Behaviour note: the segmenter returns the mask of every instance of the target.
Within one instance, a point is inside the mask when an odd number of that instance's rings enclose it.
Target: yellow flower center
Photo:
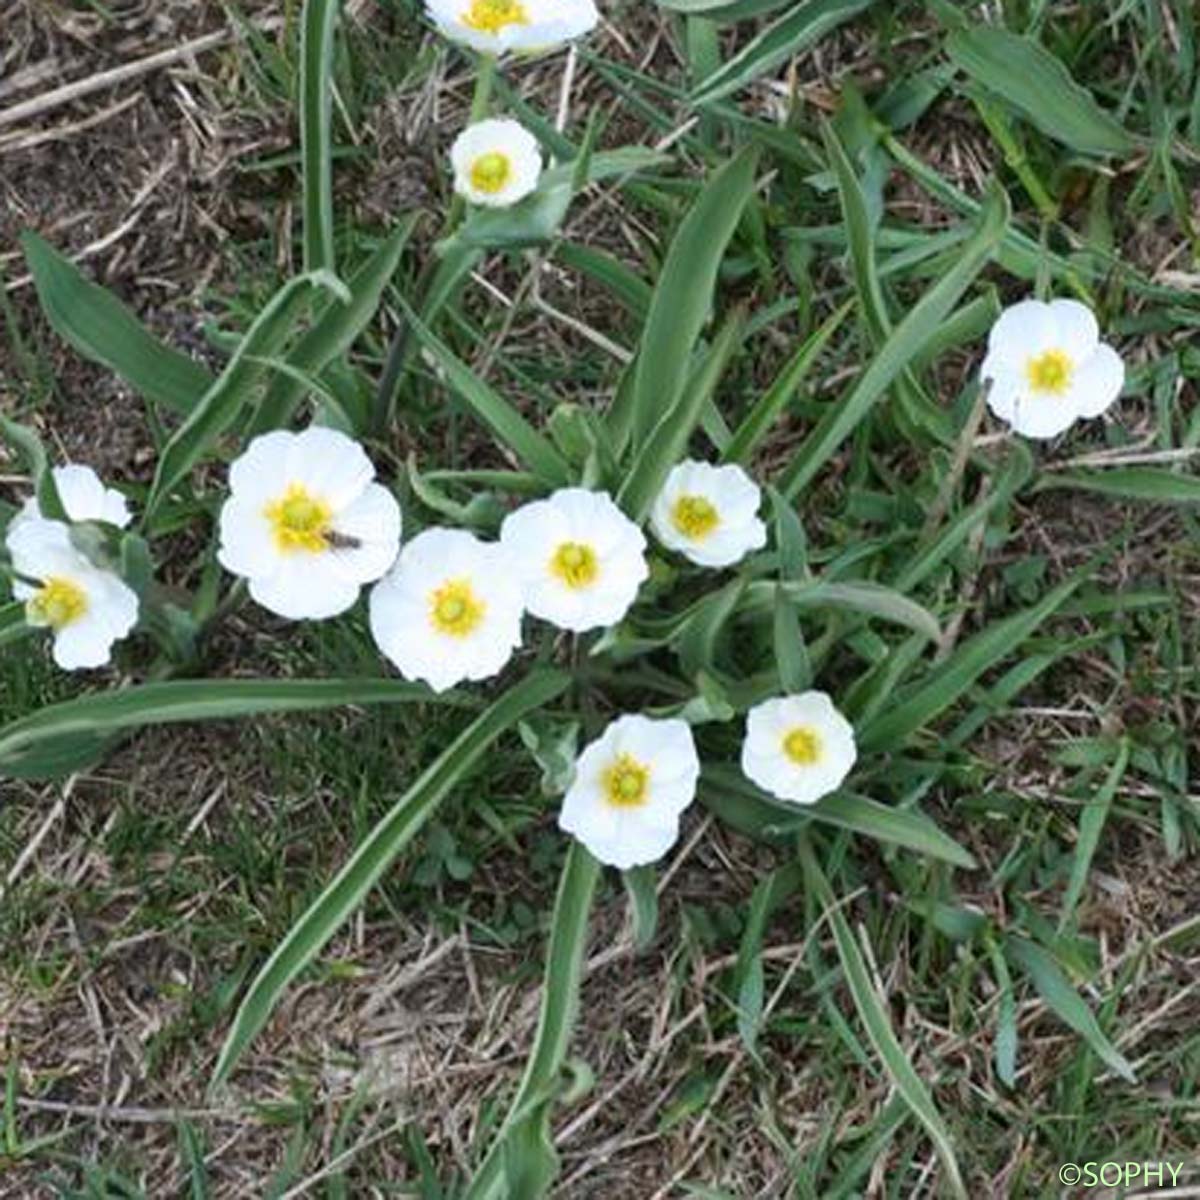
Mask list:
[[[640,762],[628,753],[623,753],[603,772],[602,781],[605,798],[610,805],[621,808],[631,808],[640,806],[645,803],[648,797],[650,770],[648,766]]]
[[[787,732],[782,744],[784,752],[789,759],[798,766],[811,766],[820,761],[823,753],[823,745],[820,737],[814,729],[808,726],[798,726]]]
[[[481,155],[472,162],[469,173],[472,186],[478,191],[491,195],[495,195],[504,189],[511,180],[513,172],[510,157],[499,151],[491,151]]]
[[[31,625],[51,628],[56,632],[75,622],[86,614],[89,606],[87,595],[81,587],[71,580],[63,577],[50,577],[43,581],[41,588],[26,601],[26,618]]]
[[[1031,386],[1035,391],[1057,395],[1063,394],[1069,387],[1074,369],[1074,365],[1070,357],[1061,350],[1051,349],[1029,359],[1026,365],[1027,377]]]
[[[461,20],[464,25],[476,30],[493,34],[510,25],[524,25],[530,22],[524,5],[518,0],[472,0],[468,10],[462,15]]]
[[[596,581],[599,572],[595,550],[587,544],[574,542],[564,542],[559,546],[550,562],[550,570],[570,588],[577,589],[587,587]]]
[[[429,599],[430,623],[437,632],[453,637],[466,637],[476,629],[485,617],[486,605],[476,594],[468,580],[464,578],[447,581],[431,593]]]
[[[282,496],[266,505],[263,512],[270,524],[277,547],[283,552],[304,551],[315,553],[329,549],[328,535],[332,512],[326,502],[311,494],[302,484],[292,483]]]
[[[677,530],[689,540],[700,541],[709,536],[720,523],[719,514],[711,502],[703,496],[695,495],[681,495],[672,509],[672,520]]]

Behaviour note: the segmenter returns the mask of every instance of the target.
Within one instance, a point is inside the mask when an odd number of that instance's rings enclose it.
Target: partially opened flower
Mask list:
[[[536,189],[542,167],[541,152],[536,138],[517,121],[503,117],[480,121],[467,127],[456,137],[450,152],[456,192],[475,204],[496,208],[509,207],[525,197]]]
[[[639,528],[625,516],[606,493],[565,487],[543,500],[528,503],[506,518],[500,531],[506,569],[515,572],[523,583],[525,605],[533,615],[573,632],[612,625],[624,618],[649,570],[645,559],[646,540]]]
[[[1117,398],[1124,384],[1124,364],[1115,350],[1100,341],[1097,319],[1086,305],[1073,300],[1061,299],[1048,302],[1025,300],[1006,309],[990,332],[987,355],[980,370],[981,380],[990,384],[986,400],[992,412],[1017,432],[1032,438],[1051,438],[1065,431],[1076,419],[1100,416]]]
[[[761,491],[741,467],[734,464],[715,466],[705,462],[689,460],[672,467],[651,511],[651,525],[659,541],[668,548],[679,552],[699,565],[718,568],[731,565],[765,544],[767,530],[757,514],[761,498]]]
[[[423,532],[405,546],[394,568],[372,589],[369,606],[371,631],[379,647],[406,678],[424,680],[437,692],[464,680],[480,680],[498,673],[521,643],[521,592],[497,545],[484,543],[466,531],[435,528]]]
[[[363,448],[346,435],[328,428],[312,427],[300,433],[277,431],[255,438],[229,469],[230,496],[221,509],[219,560],[228,571],[248,579],[250,595],[262,606],[289,619],[332,617],[351,608],[363,585],[381,577],[396,559],[402,525],[398,503],[385,487],[373,482],[375,471]]]
[[[427,0],[429,14],[445,37],[487,54],[498,55],[508,51],[535,51],[553,48],[576,38],[591,30],[598,23],[599,16],[594,0]]]
[[[112,643],[126,636],[138,621],[138,596],[115,573],[95,566],[71,544],[69,527],[61,522],[29,517],[13,522],[5,539],[17,577],[12,584],[14,597],[25,602],[25,618],[30,625],[49,629],[53,635],[53,658],[61,668],[68,670],[103,666],[110,660]]]
[[[766,701],[750,709],[741,757],[742,771],[752,782],[780,799],[806,805],[839,788],[857,759],[853,728],[823,691],[809,691]]]
[[[125,497],[118,491],[105,487],[93,468],[80,464],[69,464],[53,468],[53,477],[66,517],[73,523],[92,521],[106,522],[120,528],[126,527],[132,519]],[[39,520],[42,516],[36,497],[30,497],[15,518],[14,522],[31,518]]]
[[[700,766],[690,727],[681,719],[655,720],[638,715],[625,715],[610,723],[600,738],[586,747],[578,759],[572,784],[566,793],[559,819],[560,828],[576,837],[601,862],[623,869],[655,862],[677,841],[680,815],[694,799]]]

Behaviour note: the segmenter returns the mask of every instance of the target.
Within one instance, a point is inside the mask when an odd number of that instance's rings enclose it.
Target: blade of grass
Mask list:
[[[300,125],[303,189],[303,259],[306,272],[336,271],[333,229],[332,146],[331,137],[333,49],[339,6],[338,0],[306,0],[302,19],[299,75]]]

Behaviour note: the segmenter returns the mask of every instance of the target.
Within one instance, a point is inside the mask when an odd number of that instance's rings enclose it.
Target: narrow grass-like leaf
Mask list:
[[[666,256],[651,305],[635,367],[632,423],[635,446],[640,446],[659,423],[664,414],[675,409],[683,391],[693,349],[708,317],[720,262],[753,190],[757,152],[748,148],[724,166],[707,182],[677,230]]]
[[[299,87],[301,151],[303,183],[303,237],[304,265],[307,272],[336,270],[333,231],[332,147],[331,138],[333,48],[340,0],[305,0],[301,33]]]
[[[805,340],[738,426],[722,456],[725,462],[746,462],[769,431],[774,422],[790,400],[852,308],[851,303],[846,303],[834,312],[824,323]]]
[[[898,748],[906,738],[924,726],[956,701],[985,672],[1010,655],[1068,599],[1094,568],[1089,566],[1053,589],[1035,605],[991,625],[960,646],[947,660],[914,686],[896,695],[892,704],[860,731],[859,746],[866,751]]]
[[[913,1066],[893,1030],[886,1003],[877,992],[861,950],[807,841],[802,840],[800,850],[806,876],[830,923],[846,983],[863,1026],[885,1069],[900,1095],[926,1130],[940,1159],[948,1188],[960,1200],[968,1200],[949,1130],[935,1106],[931,1093]]]
[[[0,435],[16,453],[31,478],[40,511],[48,519],[67,520],[58,492],[51,465],[41,441],[33,430],[27,426],[19,424],[0,414]]]
[[[704,80],[690,99],[697,106],[713,102],[749,84],[868,8],[874,0],[800,0],[725,63],[717,72]]]
[[[233,422],[248,400],[247,391],[263,368],[262,361],[273,358],[293,329],[302,307],[309,302],[317,289],[329,291],[345,304],[351,300],[344,284],[326,270],[293,278],[277,291],[248,330],[221,374],[164,448],[147,501],[145,519],[147,524],[170,492]]]
[[[769,841],[784,840],[803,830],[814,819],[882,842],[902,846],[925,856],[969,869],[977,865],[973,856],[920,811],[886,805],[850,791],[840,791],[802,808],[776,801],[759,790],[732,765],[712,764],[703,767],[700,795],[706,806],[728,824],[750,835]]]
[[[1092,1049],[1103,1062],[1128,1082],[1136,1083],[1136,1076],[1130,1063],[1120,1053],[1101,1029],[1092,1011],[1079,995],[1053,957],[1044,948],[1024,938],[1012,936],[1005,939],[1004,947],[1006,955],[1025,970],[1048,1007],[1062,1020],[1084,1038]]]
[[[1076,151],[1104,155],[1123,155],[1135,148],[1135,139],[1107,112],[1100,107],[1088,91],[1076,83],[1060,59],[1032,39],[998,28],[978,25],[951,33],[946,41],[947,56],[976,82],[999,95],[1045,133]]]
[[[1200,504],[1200,478],[1160,469],[1148,468],[1125,468],[1088,473],[1046,473],[1036,482],[1034,491],[1072,489],[1128,500],[1165,504]]]
[[[577,1012],[589,913],[601,866],[580,843],[573,840],[565,861],[556,900],[535,1043],[506,1118],[464,1196],[464,1200],[497,1200],[502,1196],[536,1199],[557,1172],[557,1157],[548,1137],[548,1112],[557,1087]],[[538,1186],[520,1185],[521,1178],[536,1180]]]
[[[527,713],[549,702],[564,691],[570,678],[560,672],[540,671],[515,684],[470,724],[416,780],[375,827],[317,899],[297,921],[257,975],[244,998],[223,1047],[213,1077],[214,1086],[227,1079],[241,1053],[269,1017],[285,988],[320,952],[323,946],[358,906],[398,854],[418,832],[443,799],[504,731],[514,726]]]
[[[989,956],[995,972],[999,993],[997,1012],[997,1026],[993,1053],[997,1075],[1006,1086],[1014,1087],[1016,1079],[1016,1062],[1019,1034],[1018,1030],[1015,994],[1009,969],[1001,947],[993,943],[989,947]]]
[[[0,728],[0,772],[18,771],[31,753],[58,739],[109,734],[148,725],[229,719],[258,714],[386,703],[437,703],[426,687],[391,679],[368,678],[227,680],[186,680],[151,683],[123,689],[99,692],[44,707]],[[446,696],[440,702],[467,703],[461,696]]]
[[[880,618],[917,632],[931,640],[940,639],[941,631],[937,620],[927,609],[894,589],[874,583],[828,583],[817,581],[799,581],[780,584],[759,581],[748,586],[743,607],[747,612],[773,605],[776,586],[781,587],[791,605],[798,610],[827,609]]]
[[[1128,738],[1122,738],[1119,743],[1116,756],[1102,785],[1084,805],[1080,814],[1078,836],[1068,885],[1063,899],[1059,930],[1066,929],[1086,886],[1093,857],[1098,846],[1117,790],[1129,764],[1131,746]]]
[[[651,286],[635,271],[604,250],[564,240],[556,247],[555,256],[565,264],[597,281],[632,314],[640,320],[644,320],[649,310],[653,294]]]
[[[414,332],[445,374],[448,383],[466,405],[519,459],[547,485],[554,486],[567,482],[570,473],[568,465],[551,442],[539,432],[503,397],[478,376],[411,311],[407,309],[406,316]]]
[[[957,261],[917,302],[893,332],[846,398],[831,405],[818,425],[801,446],[776,486],[790,499],[811,480],[929,340],[994,252],[1007,226],[1009,208],[1006,194],[1000,188],[991,189],[976,232],[964,243]]]
[[[670,470],[685,453],[688,441],[712,399],[723,372],[738,346],[742,335],[744,314],[739,311],[731,315],[719,332],[700,367],[674,404],[664,407],[661,417],[637,454],[617,495],[617,502],[634,521],[641,522],[649,512]]]
[[[414,213],[404,219],[348,282],[349,302],[332,301],[316,319],[312,327],[299,340],[286,359],[287,366],[303,374],[315,375],[348,350],[377,313],[383,293],[395,272],[419,216]],[[305,391],[305,384],[292,374],[277,373],[268,386],[250,431],[263,432],[284,427],[291,418]]]
[[[83,356],[114,371],[145,397],[186,416],[213,384],[213,378],[203,365],[157,340],[139,321],[135,315],[106,289],[89,281],[73,263],[38,236],[28,231],[19,238],[44,312],[54,329]]]

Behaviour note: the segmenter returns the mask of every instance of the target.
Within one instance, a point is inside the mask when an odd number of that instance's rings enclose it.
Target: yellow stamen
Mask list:
[[[720,522],[720,517],[715,507],[707,498],[697,495],[681,495],[675,503],[672,510],[672,520],[677,530],[688,539],[695,541],[703,541],[716,529]]]
[[[429,594],[430,623],[437,632],[454,637],[466,637],[476,629],[484,618],[486,605],[476,594],[468,579],[462,578],[447,581]]]
[[[604,771],[601,777],[605,798],[610,805],[621,808],[639,807],[648,799],[650,768],[627,753],[623,753]]]
[[[597,579],[599,572],[597,558],[594,550],[590,545],[574,542],[564,542],[558,547],[549,564],[551,572],[560,578],[569,588],[578,589],[590,586]]]
[[[26,618],[30,625],[50,628],[56,632],[75,622],[85,615],[89,606],[88,597],[82,588],[72,580],[62,577],[49,577],[43,581],[41,588],[26,601]]]
[[[524,5],[518,0],[472,0],[469,8],[461,18],[463,24],[473,29],[493,34],[510,25],[524,25],[530,22]]]
[[[301,484],[293,483],[282,496],[266,505],[262,513],[271,524],[273,537],[278,548],[283,552],[302,551],[313,553],[329,550],[328,536],[332,513],[326,501],[313,495]]]
[[[782,743],[784,752],[793,763],[800,766],[812,766],[819,762],[823,754],[823,746],[822,741],[816,730],[808,726],[797,726],[788,732]]]
[[[1062,350],[1052,349],[1029,359],[1026,364],[1026,372],[1030,385],[1036,391],[1060,396],[1069,388],[1074,369],[1074,365],[1070,357]]]
[[[482,154],[472,162],[469,173],[472,186],[478,191],[491,195],[495,195],[504,189],[511,180],[513,172],[510,158],[501,151],[493,151]]]

